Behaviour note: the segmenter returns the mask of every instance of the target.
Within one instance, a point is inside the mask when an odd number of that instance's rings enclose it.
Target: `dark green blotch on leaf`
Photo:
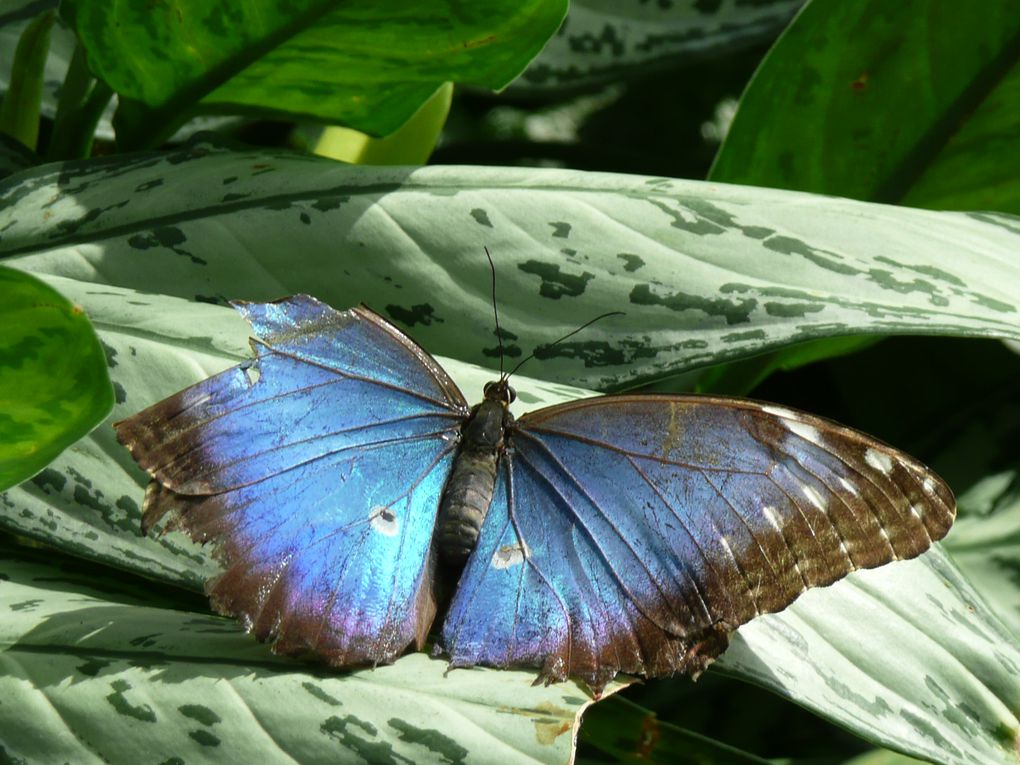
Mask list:
[[[434,322],[442,323],[444,320],[435,315],[435,310],[430,304],[424,303],[413,305],[409,308],[405,308],[394,304],[387,305],[386,310],[390,317],[408,326],[414,326],[418,324],[430,325]]]
[[[456,765],[464,763],[468,754],[468,750],[438,730],[432,729],[417,728],[398,718],[392,718],[387,722],[393,729],[397,730],[400,739],[407,742],[420,745],[440,756],[443,761]]]
[[[493,228],[492,224],[489,219],[486,211],[479,208],[475,208],[470,211],[470,214],[475,221],[479,224],[489,228]]]
[[[106,699],[115,710],[120,714],[131,717],[140,721],[156,723],[156,715],[148,705],[132,705],[124,694],[131,689],[131,685],[125,680],[115,680],[111,684],[112,693],[107,695]]]
[[[533,260],[518,264],[519,270],[540,277],[541,281],[539,293],[542,297],[557,299],[564,295],[575,297],[581,295],[585,290],[588,282],[594,278],[594,274],[587,272],[579,274],[570,274],[562,271],[559,265]]]
[[[747,322],[750,320],[750,314],[757,305],[757,300],[752,298],[733,300],[722,298],[708,298],[698,295],[689,294],[678,291],[666,296],[660,296],[653,294],[649,285],[641,283],[633,288],[630,295],[630,302],[639,305],[659,305],[675,311],[696,310],[711,316],[723,316],[729,325]]]

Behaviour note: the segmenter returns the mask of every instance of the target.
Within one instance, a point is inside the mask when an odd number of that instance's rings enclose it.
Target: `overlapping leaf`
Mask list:
[[[75,0],[62,6],[88,53],[91,68],[122,97],[115,123],[120,144],[135,147],[158,143],[188,111],[197,108],[218,113],[267,112],[342,124],[379,136],[396,131],[445,81],[457,81],[496,90],[508,84],[525,66],[557,28],[566,10],[566,0],[498,0],[477,4],[438,2],[426,5],[410,0],[380,4],[366,0],[303,0],[294,3],[271,0],[247,4],[215,3],[193,0],[153,6]]]
[[[810,3],[771,50],[747,90],[710,176],[718,181],[787,188],[940,209],[995,210],[1020,214],[1020,152],[1013,150],[1020,119],[1020,17],[1012,0],[986,0],[977,4],[889,3],[878,0],[851,0],[843,3]]]
[[[554,91],[575,88],[681,62],[695,61],[704,57],[728,52],[778,33],[804,0],[783,0],[767,3],[743,3],[738,0],[726,0],[707,3],[697,0],[650,3],[639,0],[618,0],[608,3],[603,0],[573,0],[563,26],[511,88],[515,91]]]
[[[295,154],[228,150],[197,142],[174,152],[41,167],[21,173],[0,187],[0,258],[27,270],[200,300],[269,299],[306,291],[340,308],[364,302],[406,327],[431,351],[476,364],[498,354],[490,316],[490,272],[481,248],[488,246],[497,261],[499,307],[511,359],[552,341],[604,310],[626,311],[541,354],[526,370],[535,377],[601,389],[616,388],[805,340],[851,334],[918,333],[1020,338],[1019,222],[1010,216],[929,212],[779,191],[646,177],[531,169],[431,167],[416,169],[356,168]]]
[[[22,272],[0,267],[0,491],[18,483],[42,469],[67,446],[81,438],[109,413],[113,397],[102,350],[83,310],[37,279]]]

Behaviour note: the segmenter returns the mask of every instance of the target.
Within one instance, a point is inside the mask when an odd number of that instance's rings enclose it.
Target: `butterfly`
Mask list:
[[[433,649],[455,667],[536,668],[545,682],[579,678],[597,695],[618,672],[650,677],[686,672],[696,676],[726,648],[730,632],[758,615],[782,610],[808,588],[831,584],[850,572],[916,556],[948,532],[956,511],[948,486],[920,462],[860,432],[809,414],[746,399],[690,395],[613,395],[568,402],[513,417],[508,409],[515,395],[505,375],[486,386],[483,401],[472,408],[437,360],[384,318],[363,306],[340,312],[304,294],[269,303],[235,303],[254,330],[253,358],[196,384],[115,425],[117,436],[151,477],[141,525],[147,534],[164,516],[198,542],[212,542],[224,572],[206,585],[212,605],[284,654],[315,658],[337,667],[375,666],[424,647],[438,613],[446,610]]]

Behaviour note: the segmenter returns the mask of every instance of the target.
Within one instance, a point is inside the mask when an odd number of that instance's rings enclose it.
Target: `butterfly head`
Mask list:
[[[485,400],[501,403],[505,408],[516,400],[516,392],[512,386],[510,386],[506,377],[486,383],[483,389],[483,395]]]

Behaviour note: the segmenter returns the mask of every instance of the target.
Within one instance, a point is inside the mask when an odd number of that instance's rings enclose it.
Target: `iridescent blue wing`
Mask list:
[[[954,516],[954,501],[948,486],[917,461],[867,436],[824,419],[744,400],[706,397],[619,396],[579,401],[526,414],[513,429],[498,473],[496,494],[444,624],[441,649],[450,656],[452,666],[538,666],[547,681],[578,675],[597,692],[619,671],[647,676],[700,671],[725,648],[729,632],[759,614],[782,610],[808,587],[828,585],[852,571],[918,555],[948,530]]]
[[[467,406],[456,386],[430,356],[378,316],[363,308],[339,312],[305,295],[271,304],[238,304],[255,331],[257,357],[191,387],[116,425],[118,436],[154,479],[147,494],[142,528],[147,529],[167,512],[173,512],[173,524],[200,541],[211,540],[226,571],[207,586],[214,607],[222,613],[237,616],[261,639],[275,639],[274,650],[290,654],[315,654],[338,667],[391,661],[411,644],[422,647],[435,613],[432,536],[440,495],[451,467]]]

